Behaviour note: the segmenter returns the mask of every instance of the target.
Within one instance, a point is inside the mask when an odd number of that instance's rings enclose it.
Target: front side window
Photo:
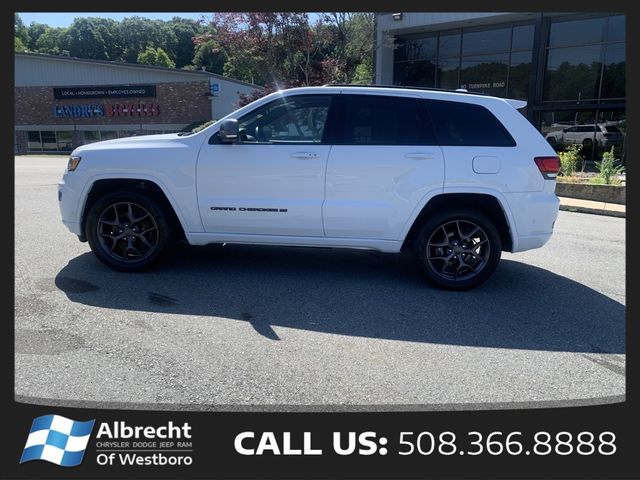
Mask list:
[[[285,144],[311,144],[322,143],[325,125],[331,102],[332,96],[328,95],[306,95],[308,96],[285,97],[258,108],[239,119],[239,125],[240,143]]]
[[[482,106],[468,103],[437,100],[426,100],[427,108],[434,126],[439,144],[445,146],[484,146],[509,147],[517,145],[513,138],[499,120],[486,108]]]

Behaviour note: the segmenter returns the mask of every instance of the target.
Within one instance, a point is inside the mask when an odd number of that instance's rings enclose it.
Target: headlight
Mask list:
[[[80,156],[70,156],[69,161],[68,159],[67,170],[69,172],[74,172],[80,162],[81,158]]]

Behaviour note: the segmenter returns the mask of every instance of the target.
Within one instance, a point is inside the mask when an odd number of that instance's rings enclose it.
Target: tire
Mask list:
[[[175,235],[171,220],[163,206],[153,198],[136,191],[119,191],[104,195],[95,201],[87,215],[86,234],[90,247],[98,259],[108,266],[118,271],[133,272],[146,270],[158,262],[174,243]]]
[[[414,250],[422,270],[430,283],[447,289],[462,290],[476,287],[484,282],[493,274],[500,260],[502,247],[500,234],[494,224],[484,215],[473,210],[460,209],[438,214],[427,220],[418,232],[414,242]]]
[[[557,145],[557,141],[555,137],[548,137],[547,140],[550,145],[554,147]]]

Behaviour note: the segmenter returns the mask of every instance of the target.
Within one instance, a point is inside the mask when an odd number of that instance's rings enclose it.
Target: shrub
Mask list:
[[[624,171],[624,167],[620,163],[615,157],[614,147],[612,147],[610,151],[604,153],[600,162],[596,161],[595,165],[598,172],[598,177],[603,183],[608,185],[620,183],[620,180],[616,177]]]
[[[583,160],[579,153],[582,146],[578,145],[570,145],[562,152],[557,152],[560,160],[560,174],[567,177],[569,176],[573,176],[578,168],[579,162]]]

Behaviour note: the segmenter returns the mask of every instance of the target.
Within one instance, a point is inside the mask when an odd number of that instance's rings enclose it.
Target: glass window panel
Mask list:
[[[604,41],[604,36],[607,19],[607,17],[568,21],[558,21],[551,24],[549,46],[553,47],[579,45],[585,45],[602,42]]]
[[[395,37],[394,48],[394,61],[403,61],[407,59],[406,54],[406,39],[402,37]]]
[[[42,143],[42,147],[44,151],[57,151],[58,147],[56,137],[56,131],[42,131],[41,133]]]
[[[509,53],[501,54],[485,55],[473,57],[462,57],[460,77],[460,87],[474,92],[485,93],[498,96],[505,96],[509,57]]]
[[[524,25],[522,26],[515,26],[513,29],[512,46],[512,50],[530,50],[533,48],[534,34],[535,25]]]
[[[72,131],[57,131],[58,150],[63,151],[68,151],[72,150]]]
[[[441,33],[439,37],[439,42],[438,57],[445,57],[460,56],[460,48],[461,36],[459,31],[455,31],[457,32]]]
[[[100,141],[100,132],[98,131],[84,131],[84,142],[85,144],[92,143]]]
[[[543,100],[566,100],[577,101],[597,98],[601,63],[601,45],[579,47],[549,49],[544,83]]]
[[[609,17],[608,33],[607,37],[608,41],[625,41],[626,30],[625,19],[625,15],[618,15]]]
[[[614,147],[614,153],[617,159],[621,159],[622,163],[626,163],[626,140],[627,136],[626,125],[626,110],[613,110],[611,111],[599,111],[597,121],[603,130],[603,135],[607,140],[605,149],[610,150],[611,147]]]
[[[601,95],[601,99],[621,98],[625,98],[625,72],[626,68],[625,43],[607,44],[606,46]]]
[[[337,143],[356,145],[436,145],[435,136],[425,110],[422,103],[410,98],[351,95],[343,96],[343,112],[342,133],[338,138]]]
[[[332,97],[328,95],[315,95],[313,96],[304,96],[290,97],[273,101],[251,112],[239,120],[239,129],[242,142],[247,143],[321,143],[327,116]]]
[[[435,100],[427,100],[426,103],[436,131],[439,145],[452,146],[502,146],[509,147],[517,145],[514,140],[506,129],[494,115],[485,107],[473,104],[459,102]]]
[[[107,140],[116,139],[117,137],[117,132],[115,131],[100,131],[101,139],[102,141]]]
[[[399,85],[414,86],[431,87],[435,87],[435,79],[436,67],[435,63],[428,61],[416,61],[412,62],[405,62],[394,64],[394,84]]]
[[[477,31],[469,31],[465,30],[463,33],[462,48],[462,56],[488,53],[507,52],[510,50],[511,28],[506,28],[492,29]]]
[[[531,73],[532,61],[532,54],[531,50],[526,52],[516,52],[511,55],[507,97],[521,99],[527,99],[528,97],[529,82]]]
[[[407,39],[406,46],[406,54],[407,60],[435,60],[437,51],[437,36],[430,36],[419,38]]]
[[[28,131],[27,134],[27,140],[28,138],[27,146],[28,150],[38,150],[36,151],[42,150],[42,146],[41,142],[40,133],[39,131]]]
[[[454,89],[459,87],[459,61],[458,57],[453,59],[438,59],[438,88],[452,88]]]

